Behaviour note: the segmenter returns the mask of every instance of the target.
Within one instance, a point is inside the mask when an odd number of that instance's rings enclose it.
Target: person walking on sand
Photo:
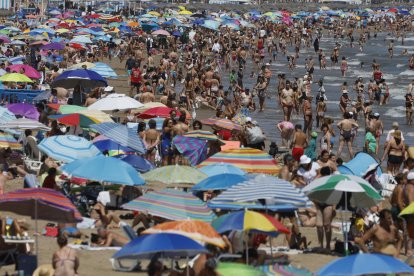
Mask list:
[[[359,127],[357,123],[353,120],[351,120],[351,116],[346,112],[344,115],[344,119],[340,121],[337,125],[340,131],[340,139],[339,146],[337,154],[337,158],[341,157],[341,155],[344,145],[346,144],[348,148],[350,159],[354,158],[353,157],[352,140],[352,132],[353,128],[357,128]]]
[[[341,65],[341,69],[342,77],[345,77],[346,76],[346,72],[348,69],[348,64],[346,59],[344,55],[342,58]]]
[[[52,265],[55,270],[54,276],[74,276],[78,274],[79,263],[79,259],[78,259],[76,250],[71,248],[67,246],[68,242],[65,236],[60,236],[56,239],[59,246],[58,250],[54,252],[52,259]]]

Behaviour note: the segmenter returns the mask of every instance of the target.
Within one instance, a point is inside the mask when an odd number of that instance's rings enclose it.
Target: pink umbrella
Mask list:
[[[25,64],[14,64],[16,65],[11,65],[6,68],[9,68],[11,72],[21,73],[20,72],[20,70],[23,69],[24,71],[24,73],[23,74],[30,78],[39,79],[41,78],[41,75],[37,70],[30,66]]]
[[[3,42],[4,43],[10,43],[11,41],[9,37],[2,35],[0,37],[1,42],[2,40]]]
[[[162,30],[157,30],[153,32],[152,31],[152,35],[161,35],[170,36],[170,33],[168,31]]]

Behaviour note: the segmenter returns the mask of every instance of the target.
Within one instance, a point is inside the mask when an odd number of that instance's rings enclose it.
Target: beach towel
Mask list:
[[[187,137],[181,136],[177,136],[173,139],[173,143],[175,147],[184,157],[188,159],[188,160],[192,166],[196,166],[207,158],[208,141],[196,138]]]
[[[83,220],[81,222],[77,224],[77,228],[80,229],[93,229],[95,224],[95,220],[90,218],[83,217]]]
[[[69,244],[68,244],[69,247],[75,249],[79,249],[91,251],[97,251],[108,250],[112,250],[117,251],[121,249],[123,247],[95,247],[88,245]]]

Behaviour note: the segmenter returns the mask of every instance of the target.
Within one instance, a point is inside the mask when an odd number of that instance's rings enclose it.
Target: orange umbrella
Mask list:
[[[226,247],[225,243],[221,237],[211,225],[207,223],[202,221],[190,220],[182,220],[180,221],[174,221],[162,223],[155,226],[144,231],[143,234],[166,233],[174,233],[182,235],[198,241],[211,244],[221,248]]]
[[[134,21],[130,22],[126,25],[128,26],[133,27],[138,27],[139,25],[139,23]]]

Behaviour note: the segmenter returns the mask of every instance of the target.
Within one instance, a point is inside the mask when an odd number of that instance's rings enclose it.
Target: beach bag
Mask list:
[[[59,232],[58,227],[54,226],[56,225],[52,223],[48,223],[45,227],[43,235],[45,236],[52,237],[57,237]]]

